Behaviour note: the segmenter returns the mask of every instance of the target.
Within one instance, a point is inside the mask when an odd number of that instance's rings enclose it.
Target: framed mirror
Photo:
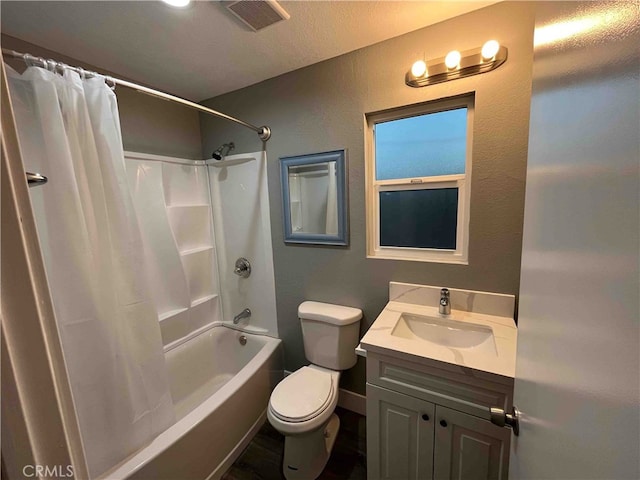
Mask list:
[[[346,150],[328,152],[280,158],[280,163],[284,220],[284,240],[288,243],[321,244],[347,246],[348,242],[346,158]]]

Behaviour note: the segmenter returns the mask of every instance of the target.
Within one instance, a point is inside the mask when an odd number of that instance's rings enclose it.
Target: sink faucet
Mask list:
[[[443,315],[448,315],[451,313],[450,296],[450,291],[446,288],[442,288],[440,294],[439,309],[439,313]]]
[[[249,318],[251,315],[251,311],[249,308],[245,308],[244,310],[234,317],[233,322],[234,324],[238,324],[240,320],[244,319],[245,318]]]

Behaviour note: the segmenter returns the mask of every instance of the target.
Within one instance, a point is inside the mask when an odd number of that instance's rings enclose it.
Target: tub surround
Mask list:
[[[517,331],[513,318],[515,296],[455,289],[450,289],[452,311],[450,315],[441,315],[438,311],[438,304],[440,296],[440,287],[390,282],[390,300],[361,341],[360,347],[366,351],[375,352],[410,361],[428,364],[436,362],[444,362],[513,379],[515,374]],[[396,333],[403,326],[399,324],[402,314],[434,318],[455,326],[457,321],[462,328],[477,328],[491,334],[481,348],[458,348],[424,342],[410,335]]]
[[[222,324],[251,333],[278,337],[276,318],[275,291],[265,165],[267,160],[264,152],[236,155],[219,162],[187,159],[125,151],[127,173],[134,204],[140,221],[151,289],[157,308],[165,352],[170,350],[214,327]],[[241,278],[233,273],[235,259],[246,256],[252,262],[253,270],[250,278]],[[251,308],[252,316],[236,325],[232,323],[233,317],[245,308]]]
[[[125,152],[125,162],[129,185],[135,209],[138,215],[143,242],[150,290],[155,301],[164,347],[168,350],[223,320],[217,267],[218,247],[212,226],[212,208],[207,175],[207,168],[202,161],[130,152]]]
[[[251,317],[241,320],[236,326],[246,331],[278,337],[274,269],[266,166],[269,160],[264,150],[251,153],[227,156],[220,161],[207,160],[208,179],[212,202],[213,222],[218,251],[219,286],[221,293],[224,322],[231,325],[234,317],[248,307],[252,311]],[[243,277],[235,273],[235,263],[240,258],[245,258],[250,262],[252,269],[249,276]]]

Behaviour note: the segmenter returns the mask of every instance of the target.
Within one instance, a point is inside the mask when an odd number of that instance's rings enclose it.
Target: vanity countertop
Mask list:
[[[415,362],[442,362],[489,373],[513,379],[515,375],[515,367],[517,336],[517,328],[512,316],[515,297],[507,295],[451,289],[451,314],[442,316],[438,311],[439,287],[405,284],[390,282],[390,300],[362,339],[361,348],[367,351],[385,354]],[[447,335],[456,330],[455,326],[475,328],[482,332],[491,332],[492,339],[483,342],[481,347],[449,346],[426,341],[411,335],[401,335],[394,331],[399,328],[399,322],[403,314],[410,317],[433,319],[435,323],[442,322],[437,328],[447,330]],[[447,328],[451,324],[455,328]]]

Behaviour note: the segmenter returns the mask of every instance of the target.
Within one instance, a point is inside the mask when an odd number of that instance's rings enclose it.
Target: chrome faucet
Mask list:
[[[245,318],[249,318],[251,315],[251,311],[249,308],[245,308],[244,310],[234,317],[233,322],[234,324],[238,324],[240,320],[244,319]]]
[[[450,296],[450,291],[446,288],[442,288],[440,294],[439,309],[439,313],[443,315],[448,315],[451,313]]]

